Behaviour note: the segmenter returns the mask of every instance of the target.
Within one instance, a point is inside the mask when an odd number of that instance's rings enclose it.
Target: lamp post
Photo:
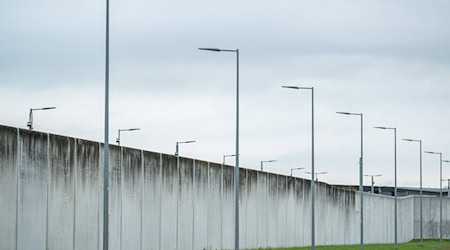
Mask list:
[[[315,151],[314,146],[314,87],[308,87],[286,86],[282,86],[282,88],[285,88],[299,90],[311,90],[311,104],[312,102],[311,110],[312,108],[311,117],[311,134],[312,132],[311,141],[311,198],[312,202],[311,227],[311,244],[312,250],[315,250],[315,197],[314,199],[315,188],[314,175],[315,171],[314,169],[315,163],[314,159],[315,159],[314,155]]]
[[[394,132],[394,177],[395,186],[394,189],[395,196],[395,200],[394,205],[395,203],[395,209],[394,213],[395,213],[394,217],[395,217],[394,225],[395,237],[395,246],[396,250],[398,248],[397,239],[397,202],[398,198],[397,195],[397,146],[396,141],[397,143],[396,136],[396,128],[394,127],[373,127],[377,129],[389,130],[393,130]]]
[[[141,129],[139,128],[132,128],[128,129],[119,129],[118,132],[118,138],[116,140],[117,144],[120,145],[120,135],[122,131],[136,131]]]
[[[408,139],[403,139],[404,141],[413,142],[419,142],[420,148],[420,170],[420,241],[422,247],[423,245],[423,222],[422,203],[422,163],[422,140]]]
[[[370,177],[371,177],[371,192],[373,195],[374,191],[374,177],[379,177],[383,175],[379,174],[377,175],[365,175],[363,176]]]
[[[363,219],[363,190],[363,114],[361,113],[340,112],[336,112],[337,114],[346,115],[360,116],[361,129],[361,133],[360,138],[361,139],[360,146],[360,169],[359,173],[360,187],[360,198],[361,196],[360,203],[360,249],[363,250],[364,246],[364,240],[363,236],[364,230],[363,231],[364,226]]]
[[[261,171],[263,171],[263,164],[265,163],[276,162],[276,160],[267,160],[265,161],[261,161],[260,165],[261,167]]]
[[[291,173],[290,175],[292,178],[293,174],[293,170],[300,170],[305,168],[291,168]]]
[[[442,181],[440,181],[440,245],[442,245]],[[440,180],[442,180],[442,161],[443,163],[442,157],[442,153],[440,152],[424,151],[424,153],[433,154],[439,154],[440,156]]]
[[[319,178],[318,180],[318,175],[326,174],[329,172],[316,172],[315,175],[315,181],[318,182]],[[312,172],[304,172],[307,174],[312,174]]]
[[[196,141],[191,140],[189,141],[176,142],[176,147],[175,156],[178,156],[179,154],[179,144],[184,144],[195,143]]]
[[[216,52],[229,52],[236,53],[236,151],[235,155],[236,159],[235,172],[235,250],[239,250],[239,196],[239,192],[240,187],[239,183],[239,49],[230,50],[230,49],[206,48],[198,48],[201,50]]]
[[[108,250],[109,246],[109,207],[109,0],[106,0],[106,24],[105,31],[106,29],[105,50],[105,112],[104,135],[104,164],[103,183],[104,181],[103,190],[103,229],[103,250]]]
[[[32,129],[33,131],[33,111],[43,110],[47,110],[56,109],[56,107],[46,107],[42,108],[30,108],[29,117],[29,122],[28,120],[27,125],[31,131]]]
[[[230,155],[224,155],[223,157],[223,161],[222,165],[225,165],[225,159],[228,157],[234,157],[235,155],[236,154],[232,154]]]

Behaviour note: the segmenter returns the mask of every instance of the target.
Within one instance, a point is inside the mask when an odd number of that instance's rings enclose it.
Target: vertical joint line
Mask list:
[[[145,151],[141,150],[141,196],[140,203],[141,201],[140,214],[141,218],[140,223],[140,249],[142,250],[143,248],[143,219],[144,201],[144,197],[145,188],[144,184],[145,178],[144,173],[145,175],[144,166],[144,152]]]
[[[123,163],[123,148],[124,147],[120,146],[120,250],[122,250],[123,245],[122,242],[123,236],[122,238],[123,232],[123,172],[124,168]]]
[[[223,203],[224,205],[223,198],[224,189],[223,172],[224,166],[222,163],[221,170],[221,181],[220,185],[221,189],[221,195],[220,199],[221,209],[220,207],[221,212],[220,216],[221,220],[221,232],[220,239],[221,241],[220,245],[222,249],[224,248],[223,243]]]
[[[101,144],[102,143],[98,142],[98,181],[99,191],[98,206],[97,217],[98,215],[97,222],[98,222],[97,226],[97,230],[98,236],[97,234],[98,244],[98,249],[102,249],[100,247],[101,242],[101,237],[102,237],[100,229],[101,225],[101,214],[102,198],[101,200],[102,194],[102,186],[103,188],[102,181],[102,171],[100,170],[101,168],[101,154],[102,156],[101,149]]]
[[[179,202],[180,196],[180,181],[181,183],[180,176],[179,157],[177,154],[177,172],[176,191],[177,200],[176,211],[176,249],[178,250],[179,248],[179,243],[178,245],[179,237],[179,212],[180,200]]]
[[[195,192],[196,185],[195,180],[195,168],[196,164],[195,159],[193,159],[192,172],[192,184],[193,182],[192,189],[192,250],[194,250],[195,246]]]
[[[15,235],[16,239],[15,240],[16,250],[18,250],[18,240],[19,234],[18,236],[19,220],[18,222],[19,215],[18,217],[19,211],[19,201],[20,187],[19,182],[20,184],[20,178],[19,180],[20,174],[20,164],[19,162],[21,158],[20,155],[20,129],[16,127],[17,133],[17,137],[16,144],[17,142],[16,148],[17,152],[16,153],[16,163],[15,161],[16,167],[16,219],[15,217],[16,222]]]
[[[49,224],[49,207],[50,181],[51,176],[50,169],[50,136],[48,132],[47,135],[47,194],[46,214],[46,249],[50,248],[49,247],[49,228],[48,230]]]
[[[160,190],[159,199],[159,250],[161,250],[161,244],[162,234],[161,232],[162,228],[161,210],[162,205],[161,201],[162,203],[162,155],[160,152],[159,157],[160,155],[159,168],[159,192]]]
[[[77,193],[76,192],[77,176],[77,172],[78,166],[77,168],[78,161],[77,157],[78,153],[78,149],[77,144],[78,146],[78,141],[75,137],[74,142],[74,162],[73,181],[73,199],[74,203],[73,208],[73,249],[75,250],[76,248],[76,239],[75,241],[76,235],[76,197]]]
[[[208,167],[207,171],[208,179],[208,197],[207,218],[207,246],[209,247],[210,242],[209,241],[209,228],[210,210],[210,188],[211,190],[210,183],[210,164],[208,161]]]

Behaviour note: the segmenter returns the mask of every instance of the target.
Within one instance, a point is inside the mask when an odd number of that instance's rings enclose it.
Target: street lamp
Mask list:
[[[139,128],[132,128],[128,129],[119,129],[118,132],[118,138],[116,140],[117,144],[120,145],[120,135],[122,131],[136,131],[141,129]]]
[[[108,250],[109,246],[109,182],[109,0],[106,0],[106,15],[105,38],[105,112],[104,135],[104,156],[103,183],[104,181],[103,190],[103,250]]]
[[[277,160],[268,160],[264,161],[261,161],[260,165],[261,167],[261,171],[263,171],[263,163],[277,162],[275,161]]]
[[[230,155],[224,155],[223,157],[223,161],[222,165],[225,165],[225,159],[228,157],[234,157],[235,155],[236,154],[232,154]]]
[[[413,142],[419,142],[420,146],[420,186],[420,241],[422,247],[423,245],[423,224],[422,201],[422,140],[408,139],[403,139],[404,141]]]
[[[231,52],[236,53],[236,151],[235,155],[236,159],[235,172],[235,227],[235,250],[239,250],[239,196],[239,192],[240,187],[239,183],[239,49],[231,50],[227,49],[209,48],[199,48],[199,50],[202,50],[216,52]]]
[[[292,178],[293,174],[293,170],[300,170],[305,168],[291,168],[291,173],[290,175]]]
[[[383,175],[379,174],[377,175],[365,175],[363,176],[370,177],[371,177],[371,192],[373,195],[374,191],[374,183],[375,183],[374,181],[374,177],[379,177]]]
[[[440,181],[440,243],[442,246],[442,181]],[[433,154],[439,154],[440,156],[440,180],[442,180],[442,161],[443,163],[442,157],[442,153],[440,152],[424,151],[424,153]]]
[[[190,140],[192,141],[188,141],[176,142],[176,147],[175,156],[178,156],[179,154],[179,144],[185,144],[194,143],[197,141]]]
[[[360,145],[361,149],[360,148],[361,153],[360,158],[360,171],[359,175],[360,183],[360,198],[361,196],[360,203],[360,249],[363,250],[364,245],[363,234],[364,233],[363,228],[363,192],[363,142],[363,114],[361,113],[341,112],[336,112],[337,114],[346,115],[360,116],[361,130],[361,135],[360,137],[361,141]]]
[[[394,221],[395,229],[394,227],[395,233],[395,246],[396,250],[398,248],[397,239],[397,146],[396,141],[397,143],[396,136],[396,128],[394,127],[373,127],[377,129],[389,130],[393,130],[394,132],[394,164],[394,179],[395,185],[394,189],[395,197],[394,206],[395,204],[395,209],[394,214],[395,212],[394,218],[395,216],[395,223]]]
[[[42,110],[47,110],[56,109],[56,107],[46,107],[42,108],[31,108],[29,114],[29,122],[28,120],[27,125],[31,131],[32,129],[33,131],[33,111]]]
[[[316,172],[315,175],[315,179],[316,177],[315,181],[318,182],[319,178],[318,180],[318,175],[326,174],[329,172]],[[304,173],[311,174],[312,174],[312,172],[306,172]]]
[[[312,132],[311,141],[311,194],[312,205],[311,224],[311,244],[312,250],[315,250],[315,201],[314,197],[315,189],[314,175],[315,171],[314,168],[315,164],[314,159],[315,159],[314,154],[315,153],[314,146],[314,88],[312,87],[307,87],[287,86],[282,86],[282,88],[285,88],[299,90],[311,90],[311,99],[312,107],[311,105],[312,110],[311,115],[312,116],[311,123],[311,134]]]

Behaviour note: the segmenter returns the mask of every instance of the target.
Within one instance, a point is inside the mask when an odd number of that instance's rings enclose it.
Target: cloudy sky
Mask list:
[[[319,179],[331,183],[358,184],[360,125],[358,117],[336,115],[336,111],[364,112],[365,174],[382,174],[376,184],[393,185],[394,135],[392,131],[372,129],[376,126],[398,127],[398,182],[400,186],[419,186],[419,144],[402,142],[402,138],[423,139],[425,150],[442,151],[445,157],[450,158],[450,116],[448,108],[450,104],[450,28],[450,1],[387,1],[301,1],[297,0],[271,1],[266,0],[252,1],[233,0],[227,1],[111,0],[110,81],[110,142],[114,143],[119,128],[140,127],[142,131],[123,133],[122,145],[173,154],[176,141],[196,139],[198,143],[180,146],[181,155],[216,162],[222,162],[222,155],[235,153],[235,54],[198,51],[197,47],[239,48],[241,77],[241,166],[258,169],[261,160],[278,160],[265,166],[267,171],[286,174],[294,167],[311,168],[310,92],[281,89],[281,85],[315,86],[316,97],[316,170],[330,172]],[[13,0],[0,3],[0,124],[25,128],[30,107],[57,106],[56,110],[35,112],[35,130],[99,141],[103,141],[104,107],[105,2],[100,0]],[[424,186],[439,187],[439,156],[423,154]],[[450,164],[444,166],[444,178],[450,178]],[[295,175],[309,177],[299,170]]]

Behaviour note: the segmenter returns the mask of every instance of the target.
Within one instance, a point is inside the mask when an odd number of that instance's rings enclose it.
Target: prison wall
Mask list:
[[[87,250],[102,249],[103,215],[103,143],[3,126],[0,127],[0,249],[30,249]],[[109,194],[109,249],[159,249],[234,249],[234,167],[226,165],[129,148],[110,145]],[[240,218],[239,223],[241,248],[311,246],[311,180],[240,168]],[[316,186],[316,224],[315,232],[317,245],[360,244],[360,193],[339,189],[319,181]],[[394,198],[372,194],[364,194],[364,239],[366,243],[390,243],[394,241]],[[406,242],[418,237],[418,198],[410,196],[398,199],[398,222],[399,242]],[[438,238],[439,198],[427,196],[424,200],[424,234],[428,238]],[[450,199],[444,197],[445,237],[450,238],[447,210],[450,212]]]

